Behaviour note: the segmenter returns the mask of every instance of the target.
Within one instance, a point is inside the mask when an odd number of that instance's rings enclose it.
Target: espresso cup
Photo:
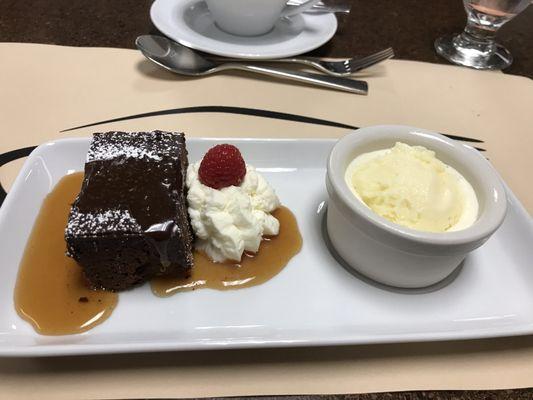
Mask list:
[[[264,34],[272,30],[277,21],[281,18],[293,16],[307,10],[321,0],[309,0],[297,6],[287,6],[287,0],[205,0],[212,17],[219,28],[228,33],[241,36],[256,36]]]

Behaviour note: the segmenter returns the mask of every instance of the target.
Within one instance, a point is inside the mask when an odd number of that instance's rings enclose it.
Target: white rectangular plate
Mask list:
[[[198,160],[208,148],[219,142],[232,142],[240,148],[246,161],[259,169],[275,188],[282,202],[295,213],[303,238],[303,249],[280,274],[260,286],[232,291],[199,290],[163,298],[154,297],[148,285],[120,294],[118,306],[106,322],[83,334],[53,337],[38,335],[29,324],[18,317],[13,304],[13,293],[20,260],[35,219],[44,198],[63,175],[83,169],[89,139],[65,139],[40,146],[28,159],[0,211],[0,356],[45,356],[75,354],[293,346],[335,345],[479,338],[527,334],[533,333],[533,225],[529,216],[513,194],[509,192],[509,212],[500,230],[482,247],[471,254],[454,278],[434,290],[412,291],[397,291],[375,285],[352,274],[342,267],[330,253],[322,236],[323,203],[327,198],[324,182],[326,159],[335,140],[221,139],[188,139],[189,161]]]

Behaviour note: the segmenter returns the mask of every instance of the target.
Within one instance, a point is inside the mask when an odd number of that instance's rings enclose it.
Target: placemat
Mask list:
[[[370,83],[370,95],[361,96],[260,78],[242,73],[227,73],[199,79],[179,77],[157,68],[146,61],[136,51],[101,48],[79,48],[26,44],[0,44],[0,82],[2,101],[0,109],[0,153],[14,155],[13,151],[60,137],[86,136],[95,131],[163,129],[182,130],[192,136],[301,137],[340,137],[355,127],[378,124],[405,124],[483,140],[478,146],[486,149],[486,155],[529,211],[533,212],[533,191],[530,186],[530,175],[533,170],[533,127],[530,122],[533,87],[531,80],[499,73],[474,71],[456,67],[392,60],[370,69],[361,76]],[[312,348],[98,356],[45,359],[0,359],[0,398],[74,398],[189,397],[243,395],[344,393],[428,389],[489,389],[533,386],[533,336],[492,340],[328,348]],[[0,167],[0,182],[8,190],[22,162],[18,160]],[[70,130],[88,124],[93,126]],[[118,118],[116,122],[100,123]]]

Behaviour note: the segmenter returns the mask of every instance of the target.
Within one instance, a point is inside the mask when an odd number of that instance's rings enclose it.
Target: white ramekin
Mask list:
[[[384,125],[363,128],[345,136],[336,143],[328,159],[326,183],[329,196],[327,216],[327,231],[332,245],[345,262],[357,271],[378,282],[396,287],[413,288],[425,287],[439,282],[452,273],[469,253],[483,244],[500,226],[505,216],[507,204],[505,189],[498,175],[488,161],[475,149],[436,133],[408,126]],[[420,145],[436,152],[438,159],[453,167],[467,179],[475,190],[479,204],[478,219],[473,225],[463,230],[443,233],[436,233],[414,230],[391,222],[375,213],[354,196],[344,179],[346,169],[351,161],[360,154],[392,147],[397,141],[412,145]]]

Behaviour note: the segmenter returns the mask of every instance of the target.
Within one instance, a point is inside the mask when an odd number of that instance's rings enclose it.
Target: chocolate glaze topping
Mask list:
[[[66,231],[67,253],[81,265],[89,281],[93,286],[113,290],[122,290],[160,275],[181,275],[192,266],[192,237],[187,214],[185,178],[188,163],[184,134],[155,131],[151,132],[117,132],[95,133],[89,149],[82,188],[72,207]]]

